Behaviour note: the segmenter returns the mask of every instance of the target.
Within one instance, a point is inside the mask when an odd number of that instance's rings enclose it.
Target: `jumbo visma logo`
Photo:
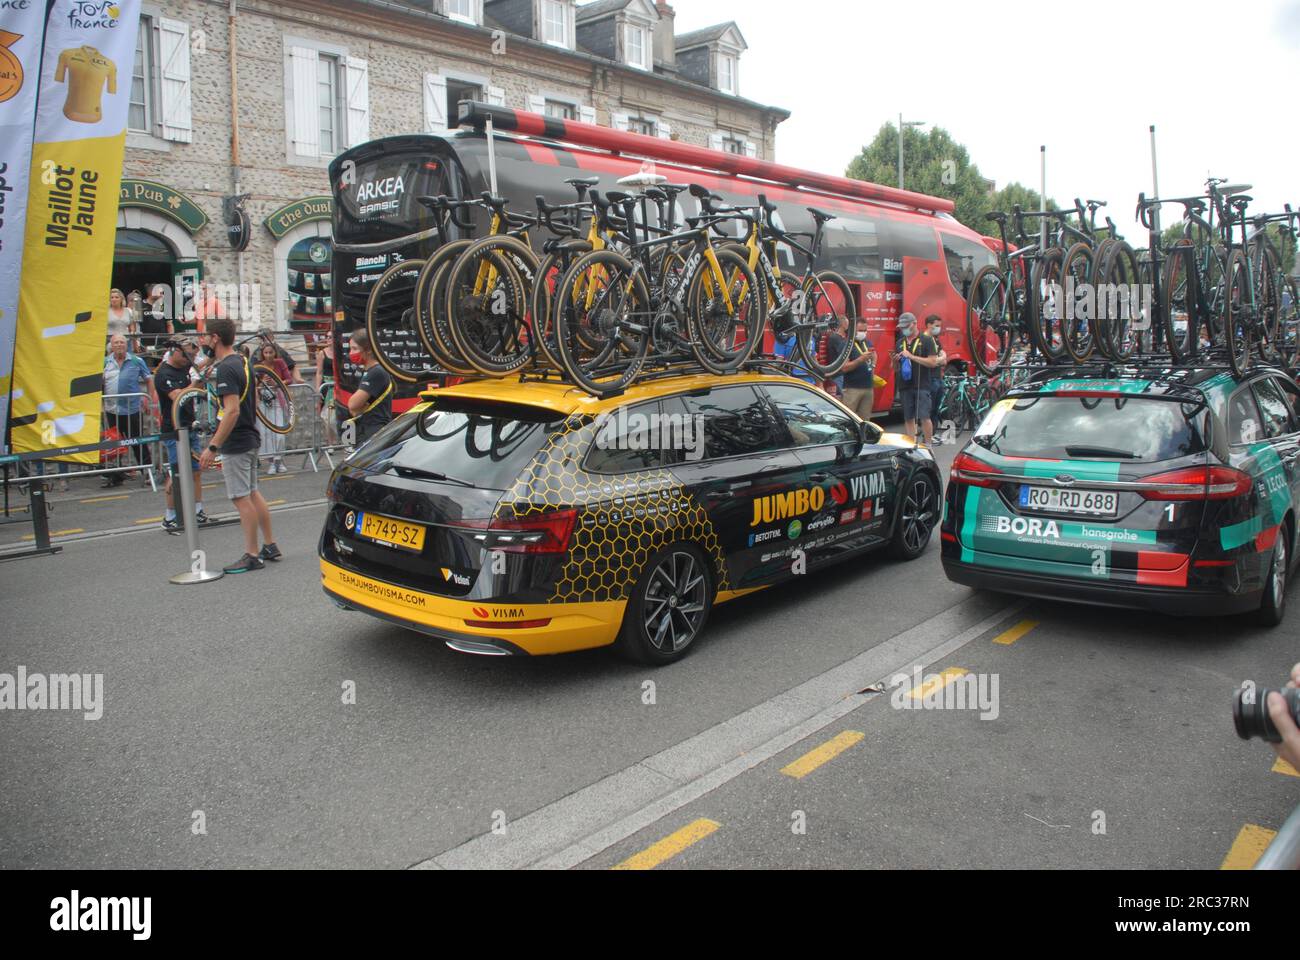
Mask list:
[[[785,493],[756,499],[753,503],[754,513],[751,522],[751,527],[796,517],[821,510],[825,503],[826,493],[822,488],[792,490]]]

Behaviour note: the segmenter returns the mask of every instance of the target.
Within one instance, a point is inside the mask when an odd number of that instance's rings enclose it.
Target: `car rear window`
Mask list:
[[[1140,461],[1164,461],[1206,450],[1198,424],[1201,405],[1129,396],[1095,396],[1075,397],[1035,396],[999,401],[976,432],[974,442],[992,452],[1007,456],[1052,459]]]
[[[481,489],[508,489],[547,441],[563,424],[564,418],[555,412],[525,405],[490,403],[448,397],[436,399],[432,408],[403,415],[377,434],[348,463],[372,471],[405,470],[445,476],[449,482],[459,482]]]

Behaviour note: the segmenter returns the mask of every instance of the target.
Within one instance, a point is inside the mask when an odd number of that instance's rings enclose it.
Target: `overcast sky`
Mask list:
[[[1166,197],[1200,192],[1208,174],[1253,184],[1252,196],[1271,212],[1287,202],[1300,206],[1296,173],[1300,155],[1300,0],[1237,0],[1229,4],[1192,0],[1101,0],[1069,5],[1004,0],[877,3],[870,0],[673,0],[678,33],[734,18],[749,45],[739,68],[742,96],[793,111],[778,129],[777,161],[837,175],[885,122],[897,123],[898,114],[944,127],[967,149],[985,177],[1039,187],[1039,145],[1048,146],[1047,193],[1066,204],[1076,195],[1106,200],[1123,234],[1141,242],[1133,216],[1138,191],[1152,192],[1148,126],[1157,125],[1160,186]],[[1042,38],[1057,45],[1037,77],[1029,70],[995,83],[991,62],[1032,64],[1035,57],[995,53],[1034,46]],[[1219,79],[1220,52],[1225,44],[1241,47],[1229,79]],[[1166,208],[1166,221],[1180,208]]]

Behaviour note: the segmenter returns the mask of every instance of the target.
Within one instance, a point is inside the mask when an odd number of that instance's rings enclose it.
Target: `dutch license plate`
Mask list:
[[[365,513],[358,513],[355,525],[355,532],[360,536],[380,544],[414,552],[422,551],[426,532],[423,526]]]
[[[1118,514],[1118,492],[1081,491],[1022,484],[1019,502],[1021,507],[1032,510],[1093,516],[1114,517]]]

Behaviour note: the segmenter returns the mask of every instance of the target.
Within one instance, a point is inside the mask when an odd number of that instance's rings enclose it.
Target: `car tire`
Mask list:
[[[1279,533],[1270,558],[1266,584],[1260,606],[1256,614],[1256,620],[1261,626],[1272,627],[1279,625],[1285,616],[1286,590],[1289,565],[1288,546],[1289,528],[1284,524]]]
[[[692,544],[676,543],[658,552],[647,562],[628,600],[621,629],[615,647],[621,655],[638,662],[658,666],[669,664],[685,656],[703,631],[713,604],[713,573],[703,553]]]
[[[926,549],[941,515],[942,508],[938,483],[928,472],[918,471],[911,477],[898,500],[898,516],[890,550],[891,554],[896,560],[911,561],[920,556]]]

